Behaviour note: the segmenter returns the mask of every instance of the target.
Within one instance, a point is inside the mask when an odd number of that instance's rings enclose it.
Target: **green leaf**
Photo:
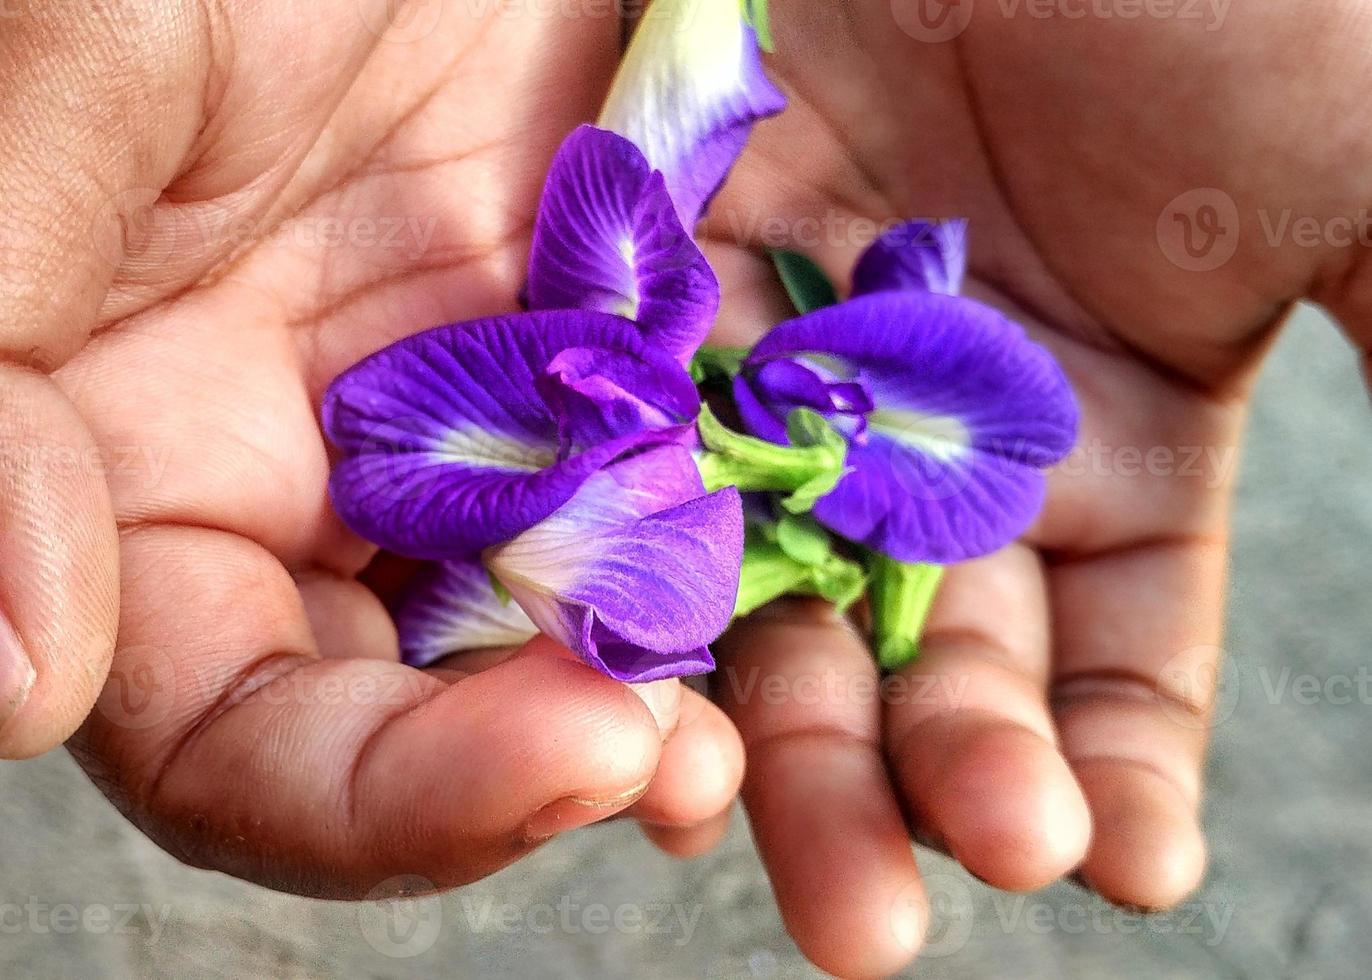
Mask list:
[[[754,30],[757,36],[759,46],[765,52],[770,53],[774,52],[774,41],[771,33],[768,0],[740,0],[744,19]]]
[[[835,288],[822,270],[811,260],[802,254],[783,250],[772,250],[770,254],[781,281],[796,310],[802,314],[824,307],[836,304],[839,300]]]
[[[832,541],[829,534],[811,518],[787,513],[776,525],[776,542],[789,557],[806,566],[815,567],[823,565],[832,553]]]
[[[871,578],[871,611],[879,664],[885,670],[895,670],[917,659],[919,652],[919,641],[931,606],[945,570],[943,565],[904,563],[873,552],[868,559],[868,568]]]

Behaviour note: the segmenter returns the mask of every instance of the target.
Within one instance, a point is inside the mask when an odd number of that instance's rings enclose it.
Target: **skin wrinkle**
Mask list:
[[[67,45],[93,44],[85,58],[78,60],[80,77],[74,86],[69,86],[70,97],[86,97],[100,108],[80,116],[89,128],[85,134],[71,134],[51,153],[25,152],[26,165],[17,175],[42,166],[45,159],[67,160],[61,171],[45,181],[40,213],[50,211],[55,196],[67,193],[67,218],[58,220],[68,228],[81,228],[92,202],[112,199],[134,175],[159,170],[158,161],[169,159],[175,150],[160,133],[145,140],[129,139],[128,121],[147,117],[154,102],[165,115],[168,94],[176,105],[176,93],[161,93],[161,85],[141,79],[136,68],[158,57],[176,66],[197,64],[194,37],[181,29],[179,10],[170,12],[150,35],[141,15],[127,25],[116,14],[123,7],[90,11],[104,26],[91,41],[89,24],[82,23],[64,39]],[[78,150],[87,144],[113,147],[97,159],[88,161]],[[62,262],[80,261],[85,242],[79,243],[83,247],[62,249]],[[83,176],[88,185],[84,191],[70,192],[76,177]],[[98,65],[111,60],[123,67],[103,73]],[[46,78],[29,89],[43,94],[48,86]],[[82,282],[80,290],[95,298],[89,282]],[[64,231],[53,235],[55,242],[76,232]],[[122,57],[135,45],[136,56]],[[44,302],[50,306],[54,298],[45,293]],[[32,130],[30,138],[48,138]],[[25,87],[19,88],[22,107]],[[149,37],[160,43],[149,46]]]
[[[432,690],[426,692],[379,720],[378,724],[364,737],[353,757],[343,782],[343,795],[342,808],[350,828],[356,827],[360,820],[358,783],[369,764],[374,758],[377,745],[395,723],[405,718],[434,699],[463,683],[466,677],[457,677],[450,681],[436,682]]]
[[[1152,678],[1146,674],[1124,667],[1086,669],[1057,675],[1053,680],[1051,697],[1056,708],[1067,708],[1105,697],[1149,705],[1162,701],[1186,714],[1201,731],[1208,723],[1211,705],[1187,693],[1191,685],[1187,679],[1175,674],[1170,684],[1164,676]]]
[[[1088,549],[1048,548],[1043,549],[1045,560],[1050,568],[1068,566],[1119,557],[1124,554],[1137,554],[1151,550],[1181,550],[1202,549],[1210,551],[1228,552],[1228,530],[1224,529],[1217,531],[1166,531],[1144,534],[1132,539],[1123,539],[1109,544],[1097,545]]]
[[[467,266],[482,263],[513,249],[516,242],[524,242],[532,232],[533,223],[531,219],[510,230],[506,241],[483,246],[473,251],[461,253],[454,257],[437,260],[430,264],[413,264],[402,271],[358,285],[329,300],[308,316],[291,321],[287,327],[292,330],[321,331],[329,325],[329,321],[353,305],[397,285],[410,284],[439,272],[453,272]]]
[[[768,750],[809,742],[818,742],[822,744],[846,744],[869,750],[880,750],[881,734],[871,732],[860,732],[830,724],[815,724],[770,733],[760,738],[751,740],[745,736],[744,742],[746,750],[755,761],[763,757]]]
[[[1020,679],[1035,685],[1042,685],[1046,679],[1046,672],[1042,670],[1031,670],[1025,665],[1026,657],[1017,654],[996,634],[978,624],[969,623],[964,625],[948,627],[934,626],[928,629],[921,638],[921,644],[946,648],[956,646],[974,650],[979,658],[993,664]]]
[[[1100,765],[1122,766],[1139,770],[1159,779],[1167,785],[1192,807],[1199,806],[1200,800],[1196,793],[1179,782],[1175,774],[1156,764],[1145,759],[1117,754],[1103,753],[1105,754],[1069,754],[1069,760],[1075,767],[1084,768]]]
[[[146,780],[146,789],[128,786],[126,772],[121,780],[127,789],[131,789],[130,800],[142,811],[156,811],[164,781],[194,744],[214,725],[250,699],[257,691],[303,667],[319,662],[318,655],[283,651],[274,651],[255,658],[239,669],[204,711],[172,741],[161,758],[155,761],[153,770]]]
[[[366,168],[368,164],[378,159],[393,146],[404,130],[424,113],[452,84],[463,62],[480,44],[498,21],[493,18],[484,22],[476,38],[456,54],[430,87],[418,96],[406,110],[388,124],[371,145],[357,152],[352,163],[343,164],[338,179],[302,200],[292,211],[292,217],[305,214],[333,194],[355,181],[372,175]],[[498,138],[455,155],[456,160],[478,153],[487,146],[500,143]]]
[[[1119,336],[1100,315],[1090,309],[1065,281],[1059,271],[1052,265],[1016,205],[1016,197],[987,122],[982,100],[968,67],[964,39],[960,36],[953,41],[958,80],[963,91],[973,131],[984,154],[995,193],[1001,201],[1013,226],[1028,244],[1033,257],[1072,309],[1056,317],[1048,315],[1032,297],[1018,294],[1004,276],[990,278],[991,285],[1011,296],[1017,304],[1024,307],[1037,319],[1047,322],[1057,321],[1072,329],[1072,334],[1084,342],[1108,351],[1120,342]]]

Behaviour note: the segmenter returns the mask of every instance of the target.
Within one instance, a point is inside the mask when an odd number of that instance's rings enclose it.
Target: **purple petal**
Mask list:
[[[511,601],[502,602],[495,592],[484,567],[476,559],[433,563],[423,571],[397,606],[395,617],[404,662],[412,666],[423,667],[451,653],[496,647],[520,645],[537,634],[537,629],[518,605]]]
[[[331,476],[331,494],[336,511],[355,532],[388,549],[410,557],[440,559],[470,556],[533,525],[564,504],[589,475],[635,446],[673,437],[672,433],[637,431],[560,459],[558,420],[537,390],[555,356],[567,348],[597,348],[644,360],[656,357],[630,321],[603,313],[560,311],[507,316],[435,328],[391,345],[340,375],[325,395],[322,418],[326,434],[346,454]]]
[[[741,501],[733,487],[706,496],[691,455],[679,447],[657,447],[592,475],[565,507],[512,541],[487,552],[489,566],[542,631],[564,643],[588,664],[618,679],[635,682],[702,672],[714,666],[706,647],[729,623],[737,590],[743,535]]]
[[[682,366],[665,353],[648,346],[638,357],[602,348],[572,348],[555,355],[539,385],[544,398],[558,417],[560,452],[566,454],[644,430],[663,429],[692,422],[700,412],[699,393]]]
[[[707,334],[718,308],[719,285],[707,261],[677,216],[661,174],[652,172],[641,151],[622,135],[583,125],[567,138],[555,157],[546,182],[533,237],[527,291],[528,304],[534,309],[591,309],[620,315],[638,322],[642,331],[684,364]]]
[[[1045,478],[1041,470],[986,453],[972,453],[954,465],[930,459],[880,435],[871,434],[866,444],[851,446],[848,461],[850,469],[835,489],[816,504],[812,515],[837,533],[901,561],[951,564],[992,553],[1019,537],[1039,512],[1044,498]]]
[[[782,356],[838,365],[849,376],[861,377],[877,407],[867,416],[867,430],[850,448],[848,475],[816,508],[815,516],[837,532],[900,560],[953,563],[996,550],[1022,533],[1042,505],[1043,469],[1069,453],[1076,437],[1077,409],[1069,384],[1050,354],[1027,339],[1020,328],[995,311],[973,301],[924,292],[881,292],[852,300],[779,325],[757,345],[744,372],[755,374],[762,365]],[[771,431],[793,406],[785,401],[763,404],[755,397],[739,405],[748,426],[760,434]],[[759,426],[759,410],[772,418]]]
[[[756,369],[742,373],[735,379],[734,390],[740,413],[753,433],[775,442],[786,443],[785,414],[773,415],[772,406],[786,406],[786,413],[795,408],[805,407],[819,412],[839,431],[851,438],[859,437],[866,427],[866,416],[874,407],[871,394],[861,379],[836,377],[821,364],[804,362],[800,359],[779,358],[761,363]]]
[[[755,33],[743,20],[739,0],[659,0],[648,8],[624,57],[598,124],[631,139],[644,153],[652,167],[662,172],[682,225],[692,229],[742,149],[753,124],[784,109],[785,99],[764,73]]]
[[[900,289],[920,290],[954,296],[960,293],[966,269],[966,246],[967,222],[961,218],[937,223],[918,220],[904,223],[880,236],[860,257],[853,274],[853,295],[858,295],[885,290]]]

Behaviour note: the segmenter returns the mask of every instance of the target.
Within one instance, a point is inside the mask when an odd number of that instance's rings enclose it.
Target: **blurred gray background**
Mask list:
[[[1236,519],[1228,661],[1211,763],[1206,818],[1213,856],[1206,887],[1177,912],[1147,918],[1114,909],[1066,883],[1032,896],[999,895],[961,874],[946,859],[921,851],[938,919],[928,952],[910,977],[1364,978],[1372,961],[1372,686],[1366,638],[1371,637],[1372,422],[1352,351],[1315,311],[1303,310],[1293,321],[1263,377],[1243,463]],[[0,978],[441,978],[755,978],[816,976],[783,931],[741,813],[718,852],[680,864],[659,854],[628,825],[595,828],[553,843],[522,864],[455,894],[389,912],[382,905],[330,903],[291,898],[177,864],[137,834],[110,808],[61,750],[33,763],[0,763],[0,901],[25,908],[0,918]]]

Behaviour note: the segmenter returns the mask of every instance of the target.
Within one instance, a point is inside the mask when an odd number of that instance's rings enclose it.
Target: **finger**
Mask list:
[[[727,809],[712,817],[692,826],[683,827],[658,825],[640,821],[641,828],[646,838],[665,853],[677,858],[688,859],[703,855],[716,848],[728,833],[731,811]]]
[[[1199,822],[1202,768],[1217,680],[1226,548],[1222,540],[1185,538],[1057,564],[1051,571],[1053,605],[1059,628],[1053,694],[1063,748],[1088,798],[1097,832],[1082,869],[1082,877],[1106,898],[1143,908],[1163,908],[1181,901],[1200,881],[1205,865],[1205,847]]]
[[[75,745],[76,754],[137,824],[178,858],[282,889],[313,895],[357,896],[396,874],[419,874],[440,887],[472,880],[509,862],[550,835],[610,816],[641,796],[657,765],[661,744],[656,724],[634,693],[583,666],[553,657],[521,656],[450,685],[405,666],[373,660],[320,660],[295,586],[279,562],[255,544],[221,531],[163,526],[130,531],[124,541],[120,648],[105,695]]]
[[[648,838],[675,856],[693,856],[712,847],[727,828],[727,810],[737,796],[744,766],[742,743],[734,726],[713,703],[675,679],[627,686],[649,708],[664,744],[656,773],[646,792],[624,815],[638,818]],[[540,656],[576,661],[572,652],[541,635],[519,649],[478,650],[451,655],[436,663],[429,671],[450,682],[475,672],[488,670],[515,657]]]
[[[920,660],[887,680],[886,744],[893,771],[919,834],[935,840],[974,874],[996,887],[1023,891],[1043,887],[1074,868],[1084,856],[1091,832],[1086,800],[1058,749],[1046,699],[1048,664],[1047,596],[1040,563],[1033,550],[1019,544],[992,556],[952,568],[945,577],[922,640]]]
[[[757,845],[766,866],[787,928],[805,954],[823,969],[841,976],[878,976],[894,972],[910,959],[922,940],[928,910],[900,806],[889,783],[880,745],[878,679],[872,656],[845,621],[822,603],[777,603],[731,630],[718,644],[722,666],[715,676],[715,694],[741,733],[749,760],[742,791]]]
[[[717,819],[726,812],[738,794],[744,771],[744,752],[740,735],[722,711],[698,693],[678,685],[682,692],[677,728],[665,745],[657,774],[643,798],[632,808],[631,815],[640,821],[651,839],[670,853],[688,857],[713,845],[726,823]]]
[[[105,678],[114,644],[117,603],[117,544],[112,507],[102,474],[101,458],[75,410],[46,377],[0,363],[0,758],[36,756],[66,739],[90,710]]]
[[[1060,342],[1056,350],[1074,381],[1082,406],[1081,450],[1051,473],[1047,506],[1032,536],[1049,557],[1048,580],[1055,639],[1050,695],[1062,747],[1088,800],[1095,832],[1080,875],[1106,897],[1129,905],[1158,908],[1178,902],[1199,883],[1206,862],[1198,813],[1209,715],[1215,692],[1222,625],[1228,507],[1251,370],[1236,372],[1223,392],[1188,385],[1143,363]]]
[[[381,601],[372,590],[354,579],[343,577],[325,569],[313,569],[295,576],[298,591],[319,653],[324,658],[371,658],[395,662],[399,660],[399,643],[394,623]]]

